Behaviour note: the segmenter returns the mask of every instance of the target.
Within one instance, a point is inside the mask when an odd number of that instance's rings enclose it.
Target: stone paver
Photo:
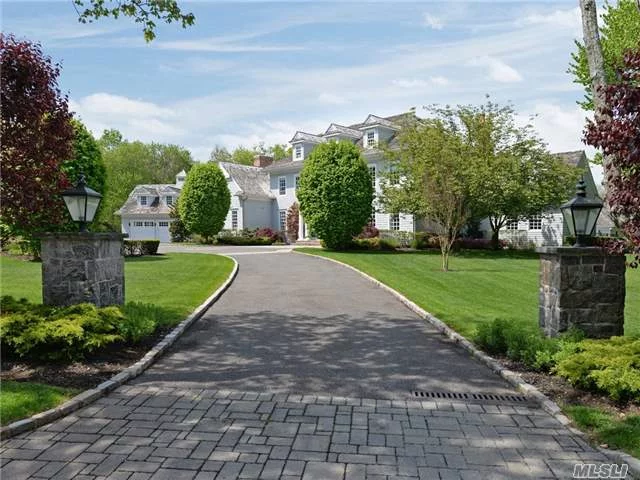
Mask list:
[[[413,389],[511,391],[507,385],[456,347],[444,342],[394,299],[343,268],[318,260],[283,254],[242,256],[240,277],[223,298],[168,355],[135,382],[58,421],[1,443],[2,478],[21,479],[71,478],[93,480],[213,480],[245,478],[260,479],[332,480],[570,478],[576,462],[602,463],[608,460],[535,405],[502,405],[471,403],[455,400],[416,400],[408,394]],[[274,271],[282,272],[278,276],[280,296],[273,288]]]

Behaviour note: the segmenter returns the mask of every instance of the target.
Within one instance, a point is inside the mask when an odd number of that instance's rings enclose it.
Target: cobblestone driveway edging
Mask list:
[[[583,432],[573,427],[569,418],[563,414],[560,407],[552,400],[534,386],[526,382],[516,373],[504,367],[495,359],[476,348],[472,343],[436,317],[419,306],[397,291],[373,277],[350,265],[335,259],[318,255],[298,251],[294,249],[293,253],[309,256],[336,263],[355,272],[394,296],[415,313],[430,323],[442,334],[459,345],[514,387],[539,403],[543,409],[561,423],[574,434],[586,439],[588,436]],[[599,451],[618,463],[624,463],[629,465],[629,472],[636,478],[640,478],[640,460],[622,451],[607,449],[596,446]]]
[[[129,380],[138,376],[148,368],[171,347],[180,336],[214,304],[228,288],[236,277],[239,269],[238,263],[234,258],[222,255],[232,260],[234,264],[232,271],[223,284],[199,306],[138,361],[99,385],[95,389],[86,390],[55,408],[36,414],[28,418],[17,421],[0,428],[0,439],[3,440],[14,436],[20,433],[40,427],[92,403],[99,398],[109,393]]]

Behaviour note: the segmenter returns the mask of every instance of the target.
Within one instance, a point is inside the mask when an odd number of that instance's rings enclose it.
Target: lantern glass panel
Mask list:
[[[85,222],[92,222],[99,205],[101,199],[99,197],[95,197],[89,196],[87,198],[86,217]]]
[[[601,208],[594,208],[592,207],[589,211],[589,215],[586,226],[586,234],[591,235],[593,234],[595,229],[597,220],[601,210]]]
[[[590,213],[588,209],[584,209],[574,208],[573,211],[573,215],[575,224],[576,234],[579,235],[584,235],[588,233],[587,228],[589,213]]]
[[[570,208],[564,208],[561,210],[566,224],[567,224],[569,231],[571,236],[575,236],[575,226],[574,226],[572,213]]]
[[[84,209],[85,197],[81,196],[73,195],[74,196],[63,196],[64,201],[71,216],[73,221],[77,222],[79,221],[83,221],[84,213]]]

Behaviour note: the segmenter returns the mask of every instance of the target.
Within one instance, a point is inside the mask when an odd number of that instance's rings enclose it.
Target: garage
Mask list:
[[[161,242],[170,242],[169,224],[169,220],[143,219],[130,219],[124,222],[125,231],[129,236],[129,240],[158,240]]]

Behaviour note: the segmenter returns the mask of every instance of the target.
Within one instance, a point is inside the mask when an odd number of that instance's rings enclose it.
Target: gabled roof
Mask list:
[[[144,214],[170,214],[170,208],[164,202],[160,202],[159,198],[163,196],[173,196],[177,197],[182,190],[174,184],[144,184],[135,186],[125,203],[120,209],[115,212],[117,215]],[[137,196],[148,196],[152,197],[146,206],[139,206]]]
[[[570,166],[577,167],[581,163],[583,159],[587,159],[584,150],[579,150],[577,151],[573,151],[554,153],[553,155],[560,158],[563,162]]]
[[[399,126],[394,123],[386,118],[379,117],[375,115],[370,114],[361,125],[358,129],[364,129],[369,127],[378,125],[395,130],[399,130]]]
[[[363,134],[359,130],[348,127],[343,126],[335,123],[332,123],[327,129],[324,134],[325,137],[335,135],[340,135],[340,134],[351,137],[355,139],[361,138]]]
[[[267,199],[275,198],[270,191],[269,178],[269,174],[262,168],[231,163],[227,162],[220,162],[219,164],[223,169],[234,181],[240,190],[236,195],[244,195],[250,198]]]
[[[322,143],[326,141],[322,136],[312,134],[300,131],[297,131],[293,138],[290,141],[290,143],[306,142],[313,143]]]

